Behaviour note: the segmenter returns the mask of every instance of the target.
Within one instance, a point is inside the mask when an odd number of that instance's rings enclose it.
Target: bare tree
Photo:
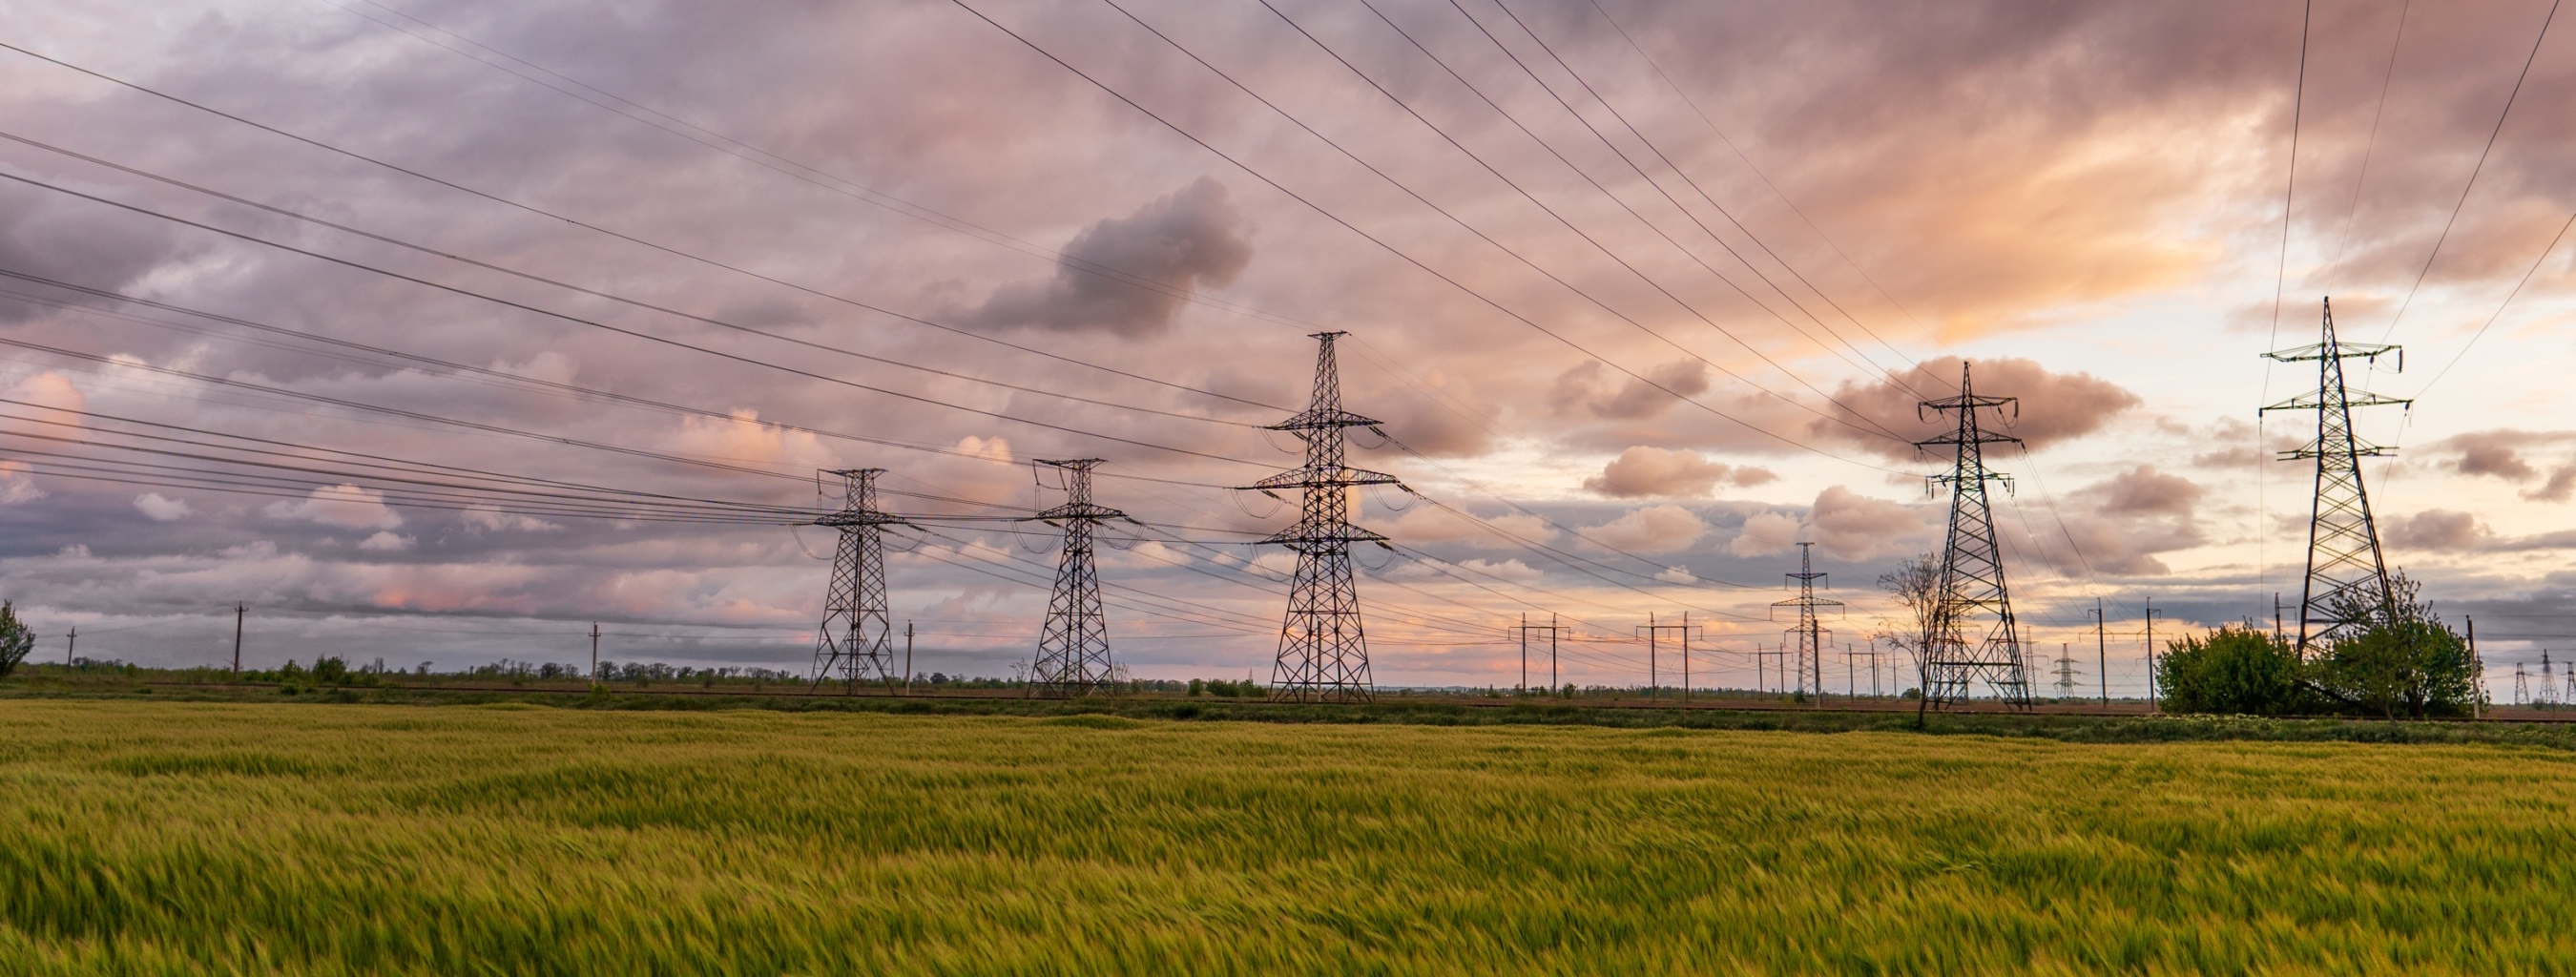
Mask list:
[[[1919,676],[1924,636],[1933,627],[1933,618],[1939,603],[1941,574],[1940,553],[1929,551],[1903,559],[1895,569],[1879,576],[1876,582],[1880,588],[1895,598],[1909,613],[1912,621],[1899,623],[1882,633],[1883,638],[1905,650],[1915,659]]]

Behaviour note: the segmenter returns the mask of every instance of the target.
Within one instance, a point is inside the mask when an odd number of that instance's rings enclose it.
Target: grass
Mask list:
[[[943,716],[762,710],[666,711],[19,698],[0,702],[0,973],[1091,973],[1332,974],[1797,972],[2484,973],[2576,971],[2576,752],[2502,745],[2237,742],[2081,743],[2030,737],[1494,725],[1301,724],[1150,720],[1106,714]]]

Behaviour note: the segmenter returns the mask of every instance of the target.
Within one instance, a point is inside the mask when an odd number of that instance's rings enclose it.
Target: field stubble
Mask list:
[[[573,711],[516,705],[449,707],[14,700],[0,720],[0,972],[36,973],[1305,973],[1995,972],[2571,972],[2576,961],[2576,837],[2569,820],[2576,754],[2480,745],[2207,742],[2104,744],[1867,732],[1833,734],[1570,727],[1327,726],[991,716]]]

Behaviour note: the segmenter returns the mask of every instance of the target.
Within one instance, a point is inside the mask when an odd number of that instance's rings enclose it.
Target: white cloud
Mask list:
[[[29,466],[22,462],[14,461],[0,461],[0,505],[17,505],[43,497],[47,494],[33,482]]]
[[[1797,517],[1784,512],[1766,511],[1748,517],[1735,538],[1729,542],[1727,550],[1735,555],[1748,557],[1775,554],[1789,549],[1801,536],[1802,524]]]
[[[537,532],[559,530],[560,525],[521,514],[507,513],[495,507],[477,505],[470,506],[462,512],[462,519],[469,526],[481,531],[504,531]]]
[[[397,552],[407,549],[413,545],[415,541],[413,537],[397,535],[389,530],[381,530],[356,544],[357,550],[374,552]]]
[[[1655,579],[1663,582],[1679,584],[1687,584],[1696,582],[1696,576],[1689,571],[1687,567],[1677,565],[1669,567],[1655,575]]]
[[[82,426],[84,418],[79,412],[86,410],[85,394],[67,376],[49,371],[28,377],[9,388],[5,398],[22,403],[9,405],[51,425]]]
[[[315,489],[307,499],[294,502],[276,502],[265,507],[264,511],[270,518],[306,520],[326,525],[357,529],[394,529],[404,524],[401,515],[385,505],[383,493],[348,484]]]
[[[167,498],[156,492],[136,496],[133,502],[134,506],[153,521],[166,522],[181,520],[192,514],[192,509],[185,500]]]
[[[1685,549],[1697,542],[1709,527],[1698,516],[1679,506],[1666,504],[1631,510],[1612,522],[1584,528],[1587,536],[1621,550],[1643,553],[1662,553]]]

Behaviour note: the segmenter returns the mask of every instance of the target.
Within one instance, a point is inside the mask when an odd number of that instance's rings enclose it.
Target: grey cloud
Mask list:
[[[2113,418],[2142,403],[2137,394],[2084,372],[2056,373],[2027,358],[2000,357],[1977,360],[1971,365],[1974,389],[1980,396],[2018,397],[2018,406],[1980,412],[1980,423],[1989,429],[2018,436],[2033,450],[2097,432]],[[1836,393],[1834,415],[1849,424],[1819,418],[1808,425],[1811,435],[1843,442],[1893,458],[1910,459],[1917,455],[1912,443],[1948,430],[1944,415],[1916,409],[1921,401],[1957,395],[1963,360],[1958,356],[1931,358],[1898,377],[1842,384]],[[1894,431],[1903,441],[1868,436],[1867,429],[1878,425]]]
[[[1559,415],[1587,415],[1595,418],[1617,420],[1637,420],[1657,416],[1675,403],[1674,393],[1693,396],[1706,392],[1711,387],[1706,365],[1693,359],[1668,362],[1643,371],[1642,377],[1621,375],[1597,361],[1586,361],[1558,375],[1550,397]]]
[[[2171,570],[2156,554],[2194,548],[2207,538],[2197,519],[2196,507],[2204,490],[2184,477],[2157,471],[2152,465],[2140,465],[2069,494],[2074,511],[2066,514],[2063,532],[2070,537],[2085,564],[2099,572],[2123,575],[2164,575]]]
[[[2547,482],[2539,488],[2523,493],[2524,498],[2536,501],[2563,502],[2576,494],[2576,464],[2561,466],[2553,470]]]
[[[2493,534],[2470,513],[2443,509],[2431,509],[2411,515],[2387,518],[2383,534],[2390,548],[2457,552],[2472,549],[2492,538]]]
[[[2184,477],[2157,472],[2152,465],[2142,465],[2105,483],[2101,511],[2107,514],[2128,515],[2189,515],[2204,490]]]
[[[1062,250],[1063,258],[1055,275],[1046,281],[1005,284],[981,305],[960,317],[964,324],[987,328],[1030,328],[1082,332],[1103,332],[1130,339],[1156,336],[1171,328],[1189,292],[1203,285],[1222,286],[1231,282],[1252,258],[1248,223],[1232,203],[1223,184],[1203,176],[1186,187],[1143,206],[1127,217],[1103,219],[1080,232]]]
[[[92,203],[48,196],[40,189],[14,186],[0,189],[0,269],[105,289],[122,289],[180,253],[178,243],[164,229],[133,219],[118,219]],[[33,304],[0,297],[0,323],[22,322],[45,313]],[[20,292],[30,287],[14,279],[0,278],[0,287]]]
[[[2516,481],[2528,480],[2537,474],[2536,470],[2518,455],[2515,444],[2524,439],[2509,436],[2518,432],[2499,432],[2468,433],[2451,439],[2454,445],[2461,449],[2461,458],[2456,467],[2460,473],[2470,475],[2489,475]]]
[[[1606,464],[1601,474],[1584,481],[1585,490],[1613,498],[1682,497],[1706,497],[1723,481],[1745,486],[1758,485],[1776,479],[1776,474],[1759,467],[1737,467],[1710,460],[1689,449],[1664,449],[1634,445]]]

